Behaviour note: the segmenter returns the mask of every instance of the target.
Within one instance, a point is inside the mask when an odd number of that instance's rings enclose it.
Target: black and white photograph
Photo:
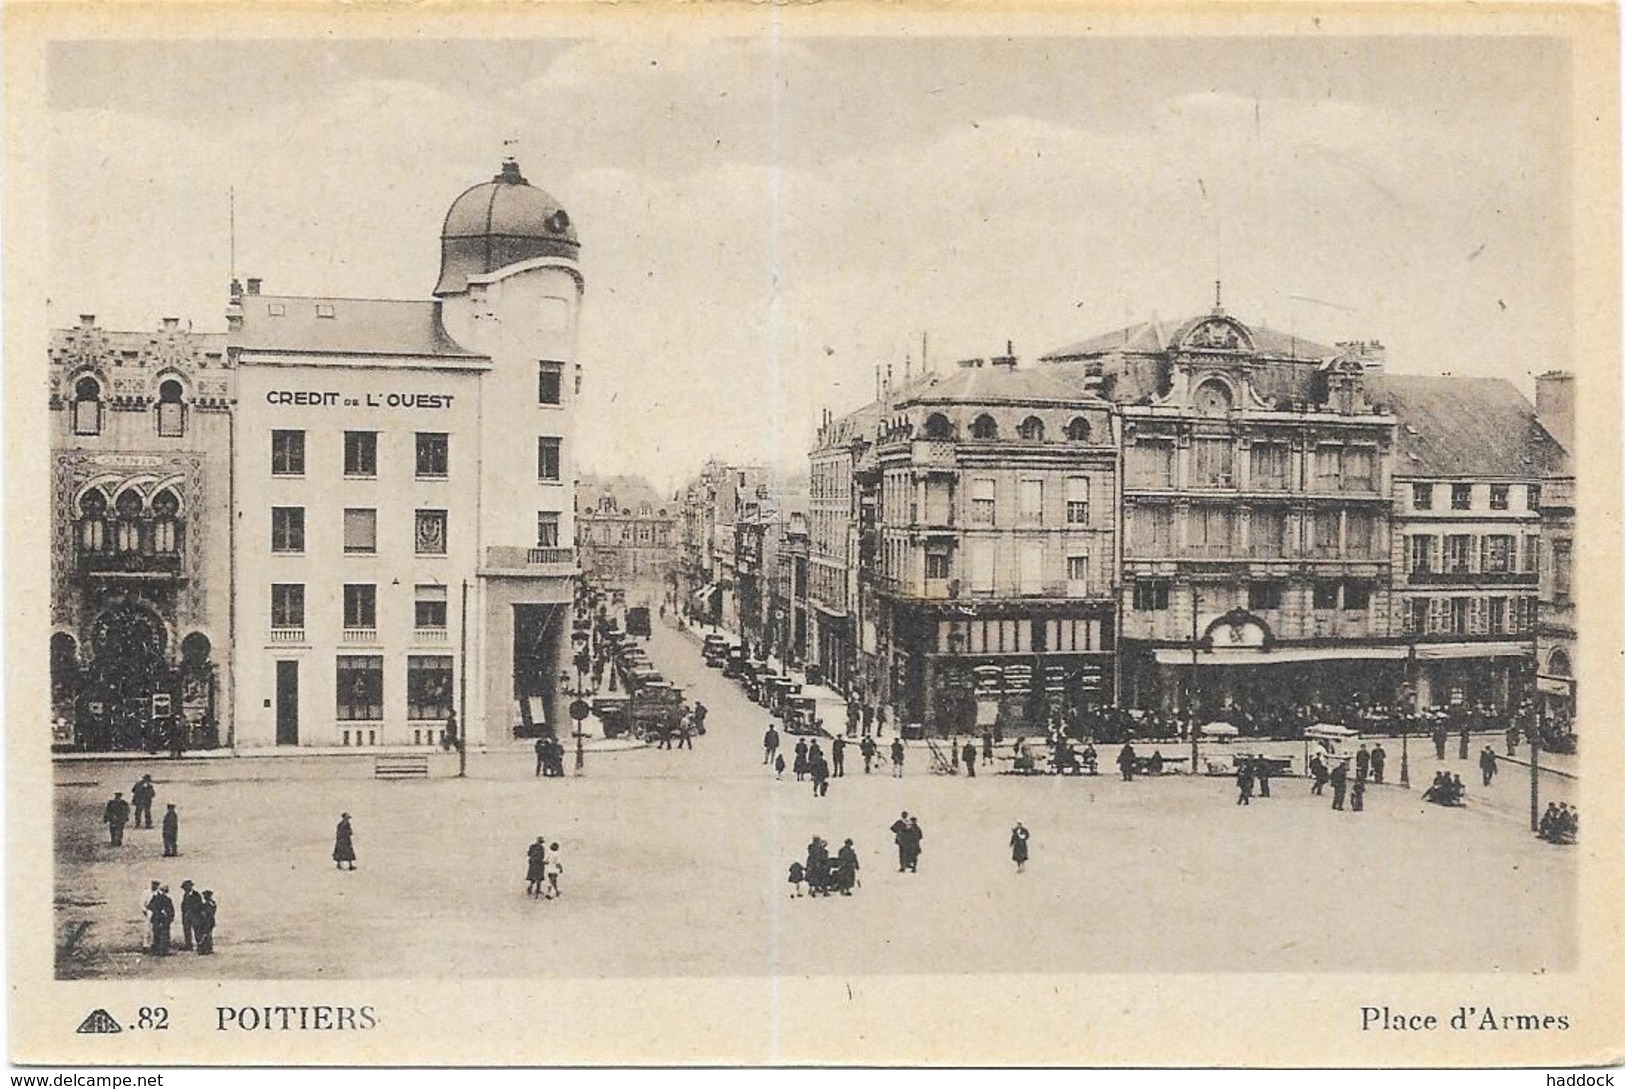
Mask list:
[[[1449,6],[1366,19],[1345,8],[1017,11],[794,7],[371,12],[112,12],[12,10],[6,267],[8,908],[15,1062],[426,1064],[1498,1066],[1620,1060],[1619,422],[1617,12],[1532,6],[1498,21]]]

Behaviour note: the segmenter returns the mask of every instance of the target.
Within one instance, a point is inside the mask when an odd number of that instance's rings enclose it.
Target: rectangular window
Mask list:
[[[1172,507],[1161,504],[1149,504],[1137,507],[1133,514],[1135,553],[1144,556],[1168,555],[1173,552],[1174,511]]]
[[[447,512],[443,510],[417,510],[415,514],[414,541],[414,550],[417,555],[445,555],[447,551]]]
[[[1288,447],[1285,443],[1266,442],[1253,444],[1250,455],[1250,479],[1251,487],[1262,490],[1286,490],[1288,486]]]
[[[157,434],[162,437],[183,437],[185,433],[185,405],[178,402],[160,401],[157,406]]]
[[[1470,510],[1472,506],[1472,488],[1471,484],[1456,483],[1451,485],[1451,510]]]
[[[971,504],[971,524],[976,525],[991,526],[995,524],[996,511],[995,490],[995,480],[987,478],[974,478],[971,484],[972,493]]]
[[[1369,447],[1353,446],[1345,449],[1343,460],[1343,477],[1345,490],[1361,492],[1375,491],[1377,486],[1376,473],[1376,451]]]
[[[372,584],[345,584],[343,588],[343,625],[345,629],[376,629],[376,586]]]
[[[1070,596],[1086,596],[1089,592],[1089,553],[1074,553],[1067,556],[1067,570],[1068,592]]]
[[[971,539],[967,543],[971,589],[974,593],[990,593],[994,590],[995,541],[988,539]]]
[[[273,475],[284,476],[292,476],[303,475],[305,470],[305,432],[301,430],[273,430],[271,434],[272,445],[271,458],[271,470]]]
[[[1316,491],[1329,492],[1341,491],[1343,478],[1342,447],[1333,445],[1321,445],[1316,448],[1314,456],[1315,478]]]
[[[1488,621],[1490,634],[1503,634],[1512,631],[1508,626],[1507,599],[1503,597],[1490,597],[1489,602],[1489,617]]]
[[[1143,579],[1134,582],[1134,611],[1163,611],[1169,608],[1169,584],[1167,580],[1155,579]]]
[[[1491,484],[1489,490],[1489,509],[1494,510],[1509,510],[1510,485],[1502,484]]]
[[[1565,540],[1560,540],[1552,542],[1552,575],[1555,600],[1566,602],[1570,595],[1572,587],[1572,542]]]
[[[926,516],[925,524],[936,526],[947,526],[953,524],[953,490],[951,481],[943,478],[930,478],[925,483]]]
[[[1287,511],[1277,508],[1260,508],[1254,510],[1250,525],[1252,555],[1263,558],[1279,558],[1285,556]]]
[[[1066,521],[1068,525],[1087,526],[1090,520],[1090,481],[1088,477],[1075,476],[1067,478]]]
[[[446,478],[449,474],[449,435],[445,433],[415,433],[415,474],[417,478]]]
[[[1281,608],[1283,588],[1280,582],[1253,582],[1248,585],[1248,608],[1253,611],[1272,610]]]
[[[561,439],[557,437],[538,437],[537,474],[538,480],[554,482],[561,480]]]
[[[1346,515],[1345,530],[1346,554],[1352,558],[1367,558],[1373,556],[1376,551],[1377,522],[1369,511],[1359,510],[1349,510]]]
[[[272,537],[271,550],[276,553],[302,553],[304,549],[305,530],[304,521],[304,507],[273,507],[271,512],[272,518]]]
[[[560,515],[556,512],[537,512],[537,548],[554,548],[559,547],[560,534]]]
[[[336,718],[341,721],[380,721],[383,717],[383,657],[370,656],[339,656],[337,660],[336,693]]]
[[[1524,538],[1524,553],[1523,572],[1539,575],[1540,567],[1540,543],[1541,539],[1539,535],[1529,535]]]
[[[1527,486],[1526,504],[1529,511],[1538,511],[1540,508],[1542,495],[1541,490],[1541,486],[1537,484],[1532,484]]]
[[[1019,546],[1018,557],[1020,594],[1025,595],[1037,595],[1043,592],[1044,547],[1042,542],[1024,541]]]
[[[1433,485],[1429,483],[1413,483],[1412,488],[1412,507],[1416,510],[1431,510],[1433,506]]]
[[[1172,440],[1158,439],[1146,439],[1138,442],[1126,450],[1126,461],[1130,486],[1145,488],[1168,488],[1173,486],[1174,472],[1175,448]]]
[[[1198,438],[1193,443],[1193,455],[1194,469],[1191,483],[1193,487],[1230,487],[1233,483],[1233,445],[1229,438]]]
[[[1428,574],[1436,570],[1437,537],[1430,535],[1412,535],[1407,538],[1408,543],[1409,569],[1412,573]]]
[[[77,399],[72,402],[72,433],[78,436],[91,436],[100,435],[102,426],[101,417],[102,402],[95,399]]]
[[[1338,608],[1339,582],[1332,580],[1319,580],[1314,583],[1313,592],[1313,607],[1318,610],[1329,610]]]
[[[1408,630],[1415,634],[1427,634],[1429,630],[1429,618],[1431,611],[1431,603],[1429,598],[1412,598],[1409,603],[1409,608],[1406,614]]]
[[[1473,539],[1471,535],[1459,534],[1444,537],[1444,570],[1450,574],[1470,574]]]
[[[305,588],[303,584],[273,584],[271,588],[271,628],[276,629],[303,629],[305,620],[304,595]]]
[[[375,477],[377,473],[377,433],[370,431],[345,431],[344,436],[344,475],[350,477]]]
[[[1486,535],[1482,540],[1482,570],[1486,573],[1511,573],[1514,569],[1516,554],[1516,538],[1510,535]]]
[[[1203,554],[1222,554],[1230,551],[1232,540],[1231,534],[1232,524],[1231,510],[1227,506],[1213,505],[1197,505],[1190,508],[1189,533],[1189,544],[1192,551]]]
[[[539,364],[538,391],[538,403],[544,405],[559,405],[562,401],[562,364],[544,362]]]
[[[1371,583],[1359,581],[1347,581],[1343,587],[1343,597],[1342,608],[1346,611],[1364,611],[1369,608],[1372,591]]]
[[[452,711],[453,685],[453,659],[449,656],[409,655],[407,661],[407,718],[413,721],[445,721]]]
[[[928,551],[925,555],[925,578],[929,580],[947,580],[950,576],[950,564],[948,552],[943,551]]]
[[[1470,617],[1470,599],[1463,597],[1449,598],[1448,627],[1449,634],[1458,635],[1464,635],[1469,633]]]
[[[430,584],[420,584],[415,587],[414,614],[414,627],[418,630],[444,630],[447,626],[447,587]]]
[[[1319,509],[1314,512],[1312,523],[1314,555],[1321,557],[1334,557],[1339,555],[1340,545],[1339,537],[1340,533],[1341,512],[1335,509]]]
[[[367,508],[346,508],[343,513],[343,551],[348,554],[370,554],[377,552],[377,513],[375,509]]]
[[[1044,483],[1042,479],[1024,478],[1019,481],[1019,517],[1023,524],[1043,524],[1043,503]]]

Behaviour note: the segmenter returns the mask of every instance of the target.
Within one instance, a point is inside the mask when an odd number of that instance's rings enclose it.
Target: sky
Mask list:
[[[204,331],[224,331],[235,190],[235,271],[275,293],[424,298],[436,282],[440,223],[457,194],[495,174],[509,139],[527,177],[567,207],[583,244],[581,471],[642,473],[666,490],[711,455],[801,469],[822,409],[845,412],[873,398],[877,368],[944,367],[1012,345],[1025,366],[1055,347],[1154,316],[1173,321],[1210,308],[1216,278],[1232,315],[1316,340],[1381,339],[1394,372],[1504,376],[1532,394],[1534,374],[1572,364],[1569,67],[1562,41],[1537,38],[672,37],[645,40],[56,42],[49,53],[50,320],[61,327],[91,312],[105,328],[147,329],[174,315]]]

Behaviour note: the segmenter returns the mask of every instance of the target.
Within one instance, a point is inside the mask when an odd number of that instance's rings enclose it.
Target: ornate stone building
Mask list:
[[[675,501],[661,496],[643,477],[619,475],[605,478],[585,477],[577,483],[577,536],[583,573],[618,584],[650,579],[665,582],[673,561],[679,535]]]
[[[187,749],[228,744],[231,673],[231,416],[236,390],[222,335],[195,334],[170,317],[153,333],[105,331],[87,314],[76,328],[52,331],[49,353],[52,524],[50,669],[56,745],[94,750],[158,749],[167,745],[177,729]]]

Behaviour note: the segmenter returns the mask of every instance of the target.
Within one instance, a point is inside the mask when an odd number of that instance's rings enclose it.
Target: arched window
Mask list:
[[[56,632],[50,638],[50,675],[53,703],[57,708],[67,710],[71,704],[78,672],[78,655],[76,642],[73,636],[65,632]]]
[[[75,384],[72,408],[72,430],[75,435],[92,436],[100,434],[102,425],[102,406],[100,398],[101,390],[100,383],[93,377],[87,376],[82,378]]]
[[[1204,415],[1213,416],[1221,416],[1230,412],[1233,406],[1233,400],[1230,389],[1225,383],[1215,380],[1209,380],[1198,386],[1194,398],[1197,411]]]
[[[1548,674],[1555,677],[1568,677],[1572,675],[1570,659],[1564,650],[1558,648],[1551,652],[1548,662]]]
[[[1029,416],[1022,421],[1018,428],[1018,434],[1023,441],[1043,441],[1045,434],[1044,424],[1038,416]]]
[[[929,440],[950,440],[953,436],[953,426],[947,417],[941,413],[934,413],[926,419],[924,426],[924,437]]]
[[[192,632],[183,639],[181,645],[181,653],[184,664],[191,667],[200,667],[208,663],[211,652],[211,643],[207,636],[200,632]]]
[[[152,531],[152,551],[161,554],[172,554],[178,551],[178,523],[179,499],[171,489],[165,488],[152,500],[152,508],[154,516]]]
[[[131,487],[120,493],[115,500],[114,509],[116,520],[114,528],[115,550],[120,553],[135,553],[141,549],[140,532],[140,517],[143,505],[140,495]]]
[[[1066,433],[1067,440],[1071,442],[1089,442],[1091,434],[1091,429],[1086,417],[1079,416],[1072,419],[1067,426]]]
[[[80,499],[77,539],[80,552],[95,553],[104,551],[108,548],[107,501],[106,497],[99,489],[91,489]]]
[[[971,434],[974,439],[981,440],[996,440],[998,436],[998,427],[992,416],[987,414],[982,414],[975,419],[971,426]]]
[[[183,392],[182,384],[178,380],[171,378],[160,383],[158,403],[156,407],[158,434],[163,437],[182,437],[185,433],[185,415],[186,407],[182,400]]]

